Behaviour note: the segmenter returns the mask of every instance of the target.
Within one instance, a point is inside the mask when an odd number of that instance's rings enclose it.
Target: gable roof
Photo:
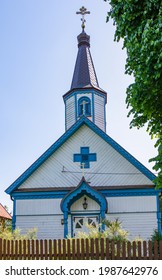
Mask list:
[[[81,118],[68,130],[52,145],[23,173],[20,177],[7,188],[5,192],[8,194],[10,194],[15,190],[26,180],[45,162],[48,158],[66,142],[81,126],[86,125],[110,145],[126,159],[148,178],[152,181],[156,178],[156,176],[142,164],[123,148],[115,141],[103,131],[87,118],[84,116]]]
[[[10,220],[13,218],[11,216],[7,211],[2,205],[0,202],[0,218],[8,219]]]

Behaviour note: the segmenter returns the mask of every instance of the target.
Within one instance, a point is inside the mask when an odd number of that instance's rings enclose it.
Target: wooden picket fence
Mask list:
[[[8,240],[0,239],[0,260],[121,260],[136,260],[134,259],[143,260],[162,260],[162,241],[152,243],[151,241],[135,242],[118,242],[110,241],[107,239],[74,239],[52,240]]]

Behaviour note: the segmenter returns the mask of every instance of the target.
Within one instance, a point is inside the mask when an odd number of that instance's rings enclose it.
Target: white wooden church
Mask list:
[[[78,38],[78,52],[75,66],[70,90],[63,95],[65,107],[65,133],[28,168],[12,185],[7,188],[6,193],[10,195],[13,201],[13,229],[19,227],[23,233],[28,229],[38,227],[38,239],[52,239],[65,238],[68,236],[77,236],[77,231],[87,231],[87,224],[95,226],[103,219],[113,220],[117,218],[121,221],[123,228],[130,233],[129,239],[139,236],[145,240],[149,238],[155,229],[161,230],[161,221],[159,201],[160,190],[155,190],[155,186],[153,182],[156,176],[144,166],[110,137],[106,133],[106,112],[107,94],[104,90],[100,88],[90,51],[90,37],[84,32],[84,23],[83,21],[82,31]]]

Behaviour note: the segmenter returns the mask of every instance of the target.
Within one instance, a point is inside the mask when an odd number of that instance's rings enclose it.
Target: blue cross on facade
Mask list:
[[[80,150],[80,154],[74,154],[73,157],[73,161],[76,162],[80,162],[80,167],[83,168],[90,168],[90,162],[93,162],[97,160],[97,158],[96,153],[89,153],[89,147],[81,147]]]

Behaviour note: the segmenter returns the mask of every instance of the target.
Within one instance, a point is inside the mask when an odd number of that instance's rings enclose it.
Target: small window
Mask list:
[[[87,97],[81,97],[78,102],[78,115],[80,116],[84,116],[82,115],[87,116],[91,116],[91,102],[89,98]]]

